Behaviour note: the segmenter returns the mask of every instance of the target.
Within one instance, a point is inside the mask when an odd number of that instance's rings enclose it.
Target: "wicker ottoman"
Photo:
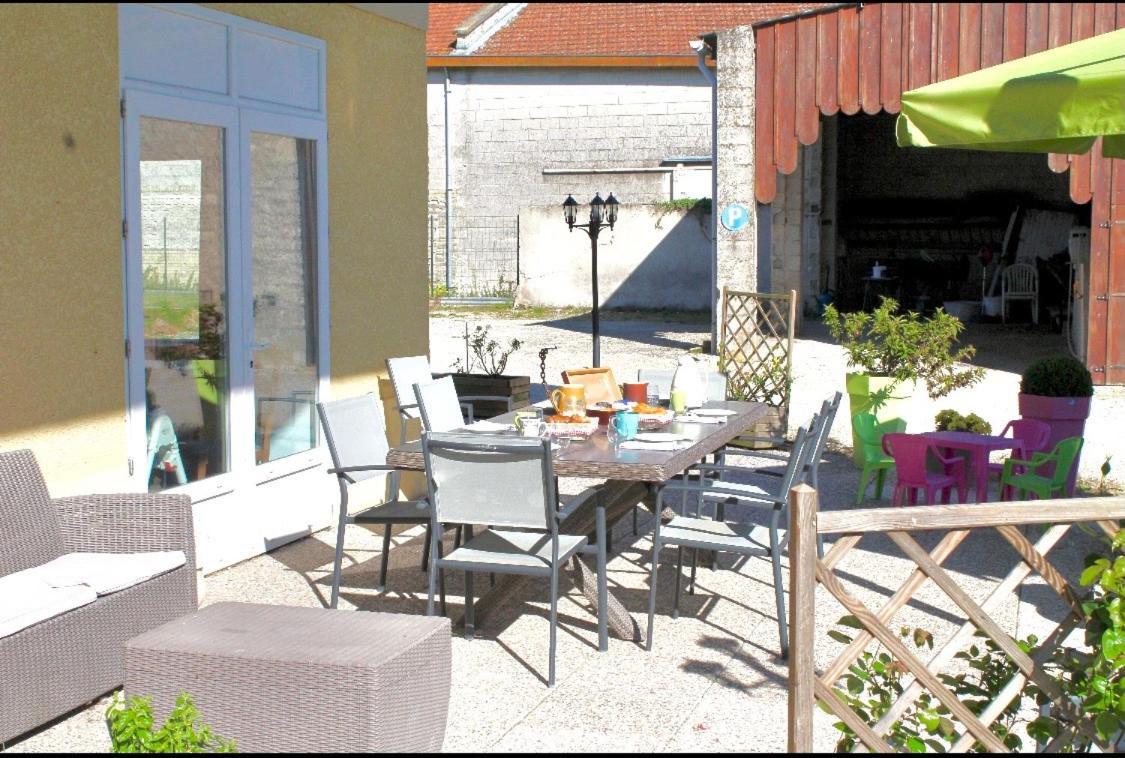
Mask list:
[[[449,698],[451,657],[450,621],[446,618],[397,614],[219,602],[128,640],[125,646],[125,695],[151,695],[158,726],[165,720],[181,690],[190,694],[207,722],[218,735],[235,740],[240,752],[440,751],[443,742]]]

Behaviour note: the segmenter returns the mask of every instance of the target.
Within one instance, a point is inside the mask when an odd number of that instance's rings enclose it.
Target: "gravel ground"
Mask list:
[[[670,616],[674,550],[662,554],[653,652],[611,637],[609,652],[598,654],[595,618],[569,580],[562,584],[557,687],[546,689],[547,629],[545,587],[533,584],[504,603],[478,630],[475,641],[453,638],[453,678],[445,751],[501,751],[782,751],[785,747],[787,716],[787,667],[780,657],[769,559],[723,559],[717,572],[701,565],[696,593],[684,597],[679,619]],[[329,529],[205,578],[203,603],[238,600],[318,607],[328,599],[335,530]],[[387,591],[372,590],[380,556],[381,535],[354,527],[348,531],[341,608],[421,614],[425,606],[425,574],[418,569],[423,530],[418,527],[397,532],[391,551]],[[676,356],[705,337],[706,325],[623,321],[606,323],[602,360],[624,378],[640,367],[672,368]],[[508,372],[538,374],[536,351],[543,345],[560,345],[549,359],[549,379],[564,367],[588,365],[589,340],[579,322],[545,323],[495,320],[497,338],[520,337],[528,345],[513,358]],[[873,608],[882,605],[914,568],[888,540],[868,537],[840,563],[836,571],[850,592]],[[609,569],[609,586],[642,626],[647,608],[652,518],[645,512],[638,537],[633,535],[628,517],[615,526]],[[994,531],[972,535],[944,565],[973,599],[980,603],[1016,562],[1015,554]],[[836,347],[811,338],[797,342],[793,418],[803,422],[823,398],[842,385],[843,361]],[[11,752],[108,751],[103,699],[8,747]],[[1031,578],[1017,594],[1004,599],[992,616],[1014,636],[1039,635],[1064,612],[1061,604],[1043,582]],[[894,618],[891,626],[925,627],[941,646],[964,617],[930,582]],[[820,469],[822,509],[849,509],[859,478],[846,453],[830,451]],[[991,369],[986,384],[949,402],[965,411],[1006,403],[1018,368]],[[825,667],[841,648],[825,634],[845,612],[819,588],[816,614],[818,667]],[[431,323],[433,365],[449,366],[460,347],[461,320],[435,318]],[[1083,533],[1071,533],[1051,554],[1061,571],[1074,578],[1091,543]],[[835,742],[834,719],[818,711],[814,715],[816,750],[831,750]],[[766,460],[746,459],[736,479],[769,487],[777,481],[751,472]],[[459,617],[463,579],[453,571],[447,579],[451,616]],[[1119,395],[1098,396],[1097,407],[1122,419]],[[560,483],[563,494],[574,494],[593,482],[566,478]],[[761,511],[730,509],[727,517],[761,521]],[[983,416],[1003,421],[1012,415],[1003,404]],[[919,534],[916,539],[929,550],[941,535]],[[838,420],[833,436],[843,441],[848,428]],[[1097,435],[1108,421],[1094,416]]]

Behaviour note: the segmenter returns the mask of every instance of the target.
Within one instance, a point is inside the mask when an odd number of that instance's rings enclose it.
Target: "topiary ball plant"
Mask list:
[[[1091,374],[1084,364],[1073,357],[1062,355],[1041,359],[1027,368],[1022,377],[1021,390],[1022,394],[1049,397],[1089,397],[1093,395],[1093,386]]]

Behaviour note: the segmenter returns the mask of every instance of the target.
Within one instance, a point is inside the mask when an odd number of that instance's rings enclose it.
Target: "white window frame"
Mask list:
[[[253,326],[250,305],[253,299],[251,242],[249,134],[254,131],[316,140],[316,149],[318,348],[318,403],[330,399],[330,336],[326,92],[326,43],[322,40],[187,3],[150,4],[154,9],[227,26],[227,94],[130,78],[122,70],[122,196],[126,229],[122,246],[125,293],[127,439],[131,462],[130,485],[137,491],[147,490],[147,447],[144,366],[143,273],[141,258],[139,166],[140,162],[139,119],[143,116],[224,127],[225,252],[227,259],[228,370],[230,378],[227,439],[230,471],[164,491],[187,493],[195,503],[323,465],[326,457],[319,433],[313,449],[263,464],[255,464],[254,447],[255,430],[252,361]],[[299,108],[241,95],[237,88],[240,57],[235,40],[239,31],[247,31],[318,51],[318,110]]]

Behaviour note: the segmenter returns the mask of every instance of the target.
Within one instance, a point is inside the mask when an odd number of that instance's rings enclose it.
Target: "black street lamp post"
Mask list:
[[[597,261],[598,237],[601,229],[607,227],[612,230],[617,218],[619,203],[611,193],[605,201],[601,199],[600,194],[596,194],[590,205],[589,223],[581,224],[576,223],[578,204],[569,194],[563,204],[565,220],[571,232],[576,227],[585,230],[591,241],[592,312],[593,367],[600,367],[600,332]]]

